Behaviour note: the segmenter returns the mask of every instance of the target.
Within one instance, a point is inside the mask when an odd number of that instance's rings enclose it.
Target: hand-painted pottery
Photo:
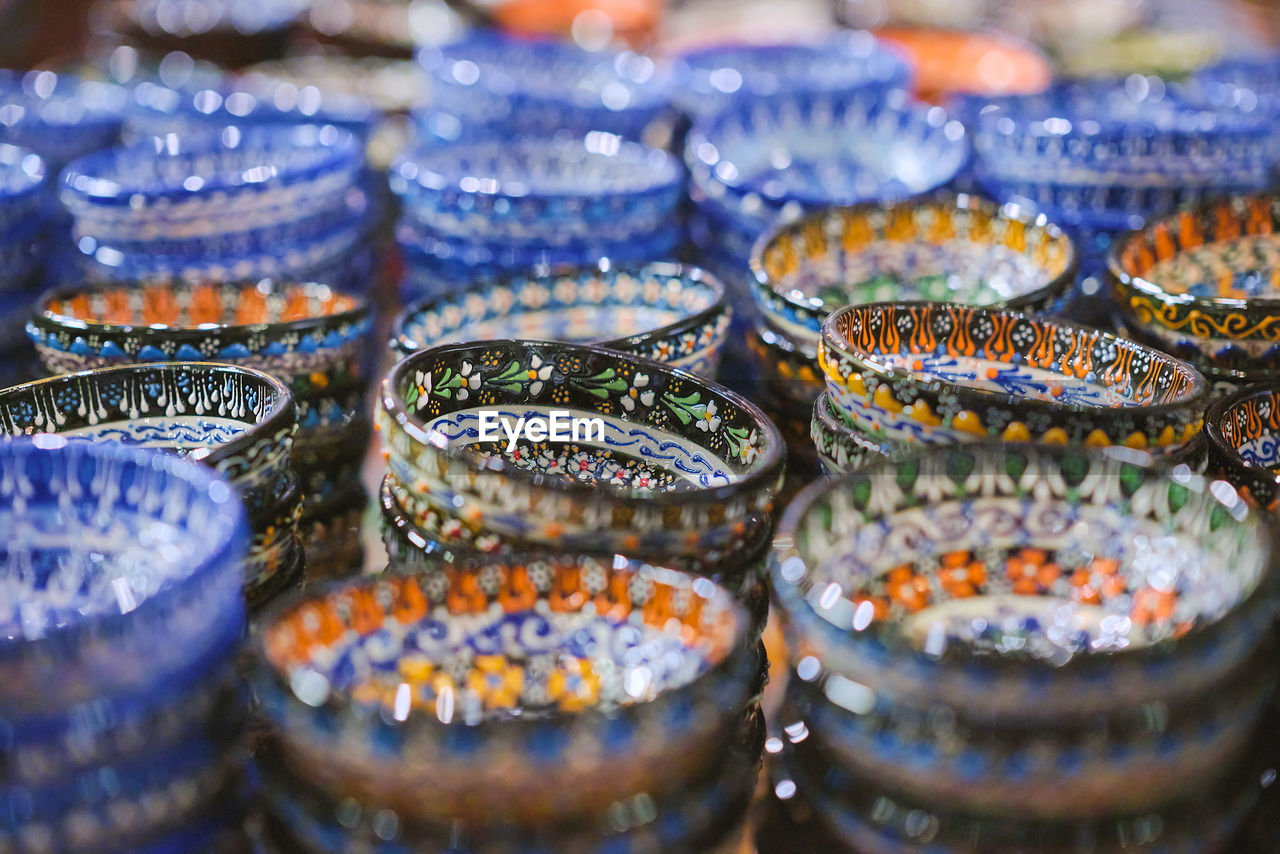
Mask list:
[[[424,49],[418,57],[432,78],[432,105],[469,123],[484,124],[509,137],[548,134],[563,130],[581,134],[596,129],[636,139],[669,108],[670,88],[669,72],[647,57],[630,51],[586,51],[571,43],[514,38],[492,33],[478,32],[441,47]]]
[[[672,98],[682,111],[695,118],[709,116],[726,108],[743,95],[775,95],[779,93],[814,92],[848,93],[866,88],[905,89],[910,81],[910,69],[899,55],[880,46],[874,37],[864,32],[844,32],[816,44],[721,45],[684,53],[674,62]]]
[[[762,320],[746,333],[746,347],[761,373],[761,383],[773,397],[784,403],[794,404],[807,409],[815,398],[825,390],[825,384],[815,349],[795,342]]]
[[[976,197],[963,195],[929,199],[865,204],[817,211],[759,238],[751,259],[757,298],[770,321],[783,333],[816,348],[822,323],[832,311],[849,304],[898,300],[932,300],[1039,310],[1056,304],[1074,282],[1078,262],[1071,239],[1044,216],[1035,216],[1016,206],[1000,206]]]
[[[968,145],[964,128],[940,109],[908,105],[905,93],[870,90],[847,94],[801,94],[743,98],[731,108],[693,127],[686,141],[685,158],[693,184],[717,204],[761,232],[772,225],[776,216],[815,207],[927,192],[950,182],[968,161]]]
[[[1280,263],[1280,237],[1273,233],[1280,220],[1280,198],[1269,194],[1220,200],[1151,223],[1143,230],[1127,236],[1114,244],[1109,260],[1116,304],[1127,328],[1138,337],[1216,372],[1239,372],[1246,375],[1274,372],[1280,364],[1280,288],[1275,283]]]
[[[618,269],[610,263],[576,271],[519,277],[479,285],[461,293],[412,305],[396,320],[391,345],[402,357],[431,345],[508,338],[598,343],[602,347],[629,352],[714,379],[731,317],[723,285],[701,269],[661,262],[634,269]]]
[[[249,517],[253,533],[249,553],[245,563],[245,594],[252,599],[258,590],[268,585],[279,572],[290,567],[295,563],[302,546],[298,538],[299,524],[303,509],[303,494],[298,476],[292,473],[273,503]]]
[[[1161,352],[1108,333],[1007,310],[919,302],[859,304],[836,311],[824,324],[819,356],[830,398],[847,422],[880,441],[939,443],[987,438],[1055,444],[1124,445],[1164,454],[1179,450],[1199,432],[1207,396],[1205,378],[1192,367]]]
[[[61,200],[75,219],[77,234],[102,241],[204,236],[284,223],[315,215],[320,209],[340,207],[362,164],[359,142],[348,132],[332,126],[301,125],[272,127],[228,128],[217,134],[172,135],[91,154],[69,165],[61,177]]]
[[[849,680],[844,701],[852,703],[860,690],[868,710],[945,705],[966,720],[1018,727],[1088,724],[1093,715],[1140,719],[1151,703],[1171,711],[1203,700],[1233,677],[1267,681],[1271,674],[1245,668],[1266,641],[1275,610],[1276,546],[1274,529],[1225,484],[1157,466],[1149,455],[1129,449],[1060,449],[992,443],[939,448],[815,484],[792,504],[781,522],[772,565],[773,589],[787,616],[792,660]]]
[[[310,565],[300,535],[294,534],[291,545],[281,550],[275,562],[276,566],[270,573],[262,577],[259,582],[245,589],[246,607],[251,620],[271,604],[294,591],[302,588],[310,576]]]
[[[759,409],[730,390],[655,362],[592,346],[515,341],[499,341],[466,345],[447,345],[418,353],[400,362],[383,384],[381,430],[392,468],[424,499],[500,535],[575,548],[675,558],[716,545],[719,537],[749,538],[758,523],[767,525],[784,460],[781,436]],[[547,440],[479,441],[480,412],[500,412],[513,428],[523,416],[546,420],[554,435]],[[551,411],[565,410],[564,418],[586,418],[578,437],[550,423]]]
[[[872,440],[846,423],[832,403],[828,394],[824,391],[814,403],[810,432],[821,466],[827,475],[832,476],[861,468],[865,464],[893,455],[898,449],[894,446]]]
[[[1250,502],[1273,512],[1280,508],[1280,391],[1273,385],[1248,387],[1215,401],[1206,414],[1204,431],[1209,453],[1208,471],[1226,479]]]
[[[28,149],[0,142],[0,240],[7,244],[12,242],[11,234],[20,233],[23,225],[42,217],[47,203],[46,169],[44,161]],[[5,275],[10,276],[6,263]]]
[[[875,36],[889,48],[898,50],[905,54],[910,66],[916,94],[925,101],[940,102],[957,93],[978,93],[986,95],[1040,92],[1049,85],[1053,70],[1047,58],[1033,46],[1007,37],[981,33],[931,28],[886,28],[875,31]],[[973,22],[969,19],[963,26],[971,26]]]
[[[0,648],[0,699],[12,734],[43,719],[55,721],[77,704],[98,700],[120,710],[164,703],[168,690],[186,690],[193,669],[207,679],[211,660],[224,659],[243,630],[242,567],[249,536],[241,501],[227,483],[203,467],[172,455],[104,443],[72,442],[59,435],[0,442],[0,529],[10,533],[0,544],[0,566],[5,567],[0,621],[6,628]]]
[[[28,324],[28,332],[50,371],[66,371],[119,363],[176,360],[213,360],[233,362],[281,376],[300,399],[361,377],[363,338],[371,323],[369,301],[322,284],[290,282],[180,282],[160,281],[63,289],[50,294]],[[309,424],[305,413],[300,413],[300,424]]]
[[[122,113],[127,98],[126,89],[107,83],[79,79],[70,75],[59,75],[49,71],[33,71],[20,75],[14,72],[0,71],[0,141],[33,150],[43,158],[52,175],[69,161],[84,154],[115,144],[118,140],[122,124]]]
[[[390,174],[391,189],[401,197],[406,215],[436,233],[475,240],[556,245],[576,240],[619,240],[656,231],[672,221],[681,196],[682,177],[678,161],[668,154],[606,133],[593,132],[586,135],[464,141],[454,145],[431,145],[408,153],[393,165]]]
[[[639,790],[659,797],[713,762],[733,735],[733,720],[751,699],[758,664],[745,610],[711,580],[641,564],[552,558],[476,566],[456,565],[430,575],[365,579],[310,595],[266,617],[257,646],[256,682],[265,716],[274,724],[290,771],[332,797],[335,792],[392,810],[406,821],[491,820],[496,798],[506,821],[536,823],[601,812],[611,802]]]

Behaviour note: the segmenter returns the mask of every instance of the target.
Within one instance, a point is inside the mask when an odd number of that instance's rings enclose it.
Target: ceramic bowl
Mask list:
[[[395,811],[406,821],[491,820],[493,798],[501,798],[507,822],[541,822],[591,814],[637,790],[659,797],[711,764],[732,737],[734,716],[745,708],[755,687],[758,664],[745,610],[712,581],[624,560],[603,562],[565,557],[446,568],[428,575],[371,577],[309,594],[267,615],[256,645],[255,681],[291,772],[331,795],[336,792]]]
[[[13,243],[11,235],[22,232],[23,226],[44,215],[47,202],[46,166],[41,158],[28,149],[0,142],[0,240],[6,244]]]
[[[1280,355],[1280,292],[1271,281],[1280,256],[1280,238],[1271,233],[1280,218],[1280,197],[1269,195],[1226,198],[1152,222],[1146,228],[1118,240],[1112,248],[1109,265],[1115,300],[1125,326],[1137,337],[1216,372],[1267,373],[1275,371]]]
[[[150,239],[156,237],[198,237],[279,224],[308,217],[322,209],[341,206],[349,189],[355,185],[362,155],[357,139],[347,131],[331,126],[302,125],[273,127],[227,128],[217,133],[167,136],[91,154],[70,164],[61,176],[61,200],[76,221],[77,233],[103,241]]]
[[[909,67],[897,53],[884,49],[869,32],[842,32],[822,42],[811,44],[719,45],[683,53],[673,63],[673,100],[683,112],[695,118],[709,116],[726,108],[742,95],[775,95],[780,93],[811,92],[847,93],[870,87],[887,90],[908,88],[911,74]]]
[[[685,159],[694,186],[723,208],[761,232],[772,225],[775,218],[814,207],[917,194],[941,187],[954,179],[969,158],[965,128],[940,108],[912,105],[903,92],[882,93],[873,89],[846,94],[803,93],[742,99],[731,108],[693,127],[686,140]]]
[[[53,434],[69,439],[164,449],[201,462],[218,473],[239,490],[251,514],[277,501],[290,473],[290,452],[297,421],[293,396],[281,381],[260,371],[228,365],[197,362],[118,366],[55,376],[0,391],[0,435],[11,437]]]
[[[50,174],[54,174],[70,160],[116,143],[121,131],[123,110],[127,99],[126,89],[112,84],[80,79],[72,75],[59,75],[49,71],[33,71],[23,74],[5,71],[0,73],[0,141],[33,150],[44,159]]]
[[[1280,86],[1275,77],[1280,64],[1275,56],[1267,54],[1233,56],[1196,71],[1188,84],[1191,96],[1211,104],[1233,106],[1244,110],[1273,116],[1280,112]]]
[[[893,27],[876,30],[874,34],[887,48],[901,52],[908,61],[916,94],[925,101],[942,102],[958,94],[967,93],[990,95],[1039,92],[1048,86],[1052,78],[1052,66],[1043,53],[1033,45],[1004,35],[967,31],[975,22],[970,18],[956,29],[924,27]]]
[[[184,695],[195,679],[207,679],[213,661],[226,661],[243,630],[242,567],[250,536],[241,501],[230,486],[206,468],[172,455],[103,443],[73,442],[61,436],[42,436],[0,443],[0,512],[9,535],[3,543],[6,639],[0,646],[0,692],[11,734],[55,724],[79,704],[95,700],[120,713],[132,708],[153,708]]]
[[[602,347],[629,352],[712,378],[718,368],[720,352],[728,333],[731,314],[722,283],[703,270],[660,261],[637,269],[620,269],[611,264],[554,274],[516,277],[478,286],[443,298],[416,303],[402,312],[393,329],[391,345],[402,357],[431,345],[511,338],[599,343]]]
[[[830,398],[848,422],[877,440],[932,443],[997,437],[1007,442],[1032,441],[1053,444],[1125,445],[1164,454],[1178,451],[1199,432],[1208,396],[1204,377],[1191,366],[1161,352],[1105,332],[1008,310],[920,302],[859,304],[836,311],[824,324],[819,356]]]
[[[768,522],[785,458],[780,434],[759,409],[732,391],[659,363],[593,346],[519,341],[441,346],[414,354],[398,364],[383,384],[380,428],[391,471],[419,497],[443,511],[509,537],[591,551],[606,550],[641,557],[652,554],[671,560],[746,538]],[[562,424],[549,441],[478,441],[481,413],[510,418],[509,428],[526,415],[548,418],[558,409],[573,410],[573,417],[600,418],[577,442]]]
[[[867,464],[902,451],[895,446],[876,442],[848,425],[840,415],[827,393],[823,392],[814,403],[810,429],[811,438],[816,450],[820,464],[825,474],[832,476],[855,470]]]
[[[1072,240],[1048,219],[1013,205],[1000,206],[972,196],[962,195],[929,199],[865,204],[816,211],[776,229],[758,240],[751,258],[756,297],[770,320],[782,333],[816,348],[822,324],[832,311],[849,304],[898,300],[931,300],[1040,310],[1055,305],[1073,284],[1078,264]]]
[[[362,346],[371,321],[369,301],[322,284],[277,281],[188,283],[164,280],[61,289],[50,293],[28,323],[28,332],[49,371],[64,372],[129,362],[218,360],[232,362],[282,376],[298,398],[309,397],[363,377]]]
[[[1280,393],[1272,385],[1247,387],[1215,401],[1206,414],[1204,432],[1209,451],[1209,470],[1222,476],[1251,502],[1273,512],[1280,508],[1280,408]]]
[[[760,379],[766,393],[785,404],[792,404],[806,410],[825,388],[824,376],[817,359],[816,349],[793,340],[762,319],[746,332],[746,348],[760,373]]]
[[[599,131],[580,136],[525,137],[467,141],[452,145],[429,145],[407,153],[391,167],[391,189],[400,196],[407,216],[436,233],[475,240],[557,245],[575,240],[621,240],[655,231],[672,220],[681,197],[682,176],[677,159],[663,152]]]
[[[599,130],[637,138],[669,109],[670,85],[668,72],[646,56],[627,51],[586,51],[571,43],[515,38],[494,33],[477,32],[442,47],[423,49],[417,57],[431,76],[433,105],[468,122],[484,124],[514,136],[569,130],[576,133]]]

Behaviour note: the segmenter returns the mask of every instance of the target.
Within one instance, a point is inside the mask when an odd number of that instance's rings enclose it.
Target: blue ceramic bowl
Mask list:
[[[1187,86],[1188,97],[1211,105],[1238,109],[1244,112],[1273,117],[1280,113],[1280,57],[1275,54],[1233,57],[1202,69],[1193,74]]]
[[[5,590],[0,609],[0,698],[12,734],[66,719],[73,707],[92,700],[115,706],[159,704],[172,687],[188,684],[194,668],[207,675],[209,661],[226,657],[243,630],[242,568],[250,538],[243,506],[232,486],[201,465],[168,454],[110,444],[71,442],[57,435],[9,441],[0,446],[0,527],[8,533],[0,547],[0,582]]]
[[[685,53],[674,62],[672,73],[672,97],[677,106],[688,115],[699,118],[709,116],[726,108],[743,95],[771,95],[816,92],[848,94],[860,89],[905,89],[910,86],[911,68],[899,55],[882,47],[870,33],[855,31],[842,33],[815,44],[747,45],[721,45]]]
[[[846,94],[798,93],[742,99],[724,112],[694,126],[687,137],[684,156],[694,186],[718,207],[762,232],[781,214],[797,213],[811,207],[913,195],[940,187],[952,181],[969,160],[965,128],[940,108],[909,104],[907,93],[872,89]]]
[[[434,232],[472,240],[530,242],[551,246],[576,240],[625,240],[634,235],[648,233],[674,221],[682,192],[682,175],[678,161],[666,153],[605,133],[593,132],[583,136],[532,137],[467,141],[454,145],[429,145],[406,154],[393,165],[390,175],[391,188],[401,198],[406,216]]]
[[[418,59],[431,76],[433,106],[468,123],[486,125],[513,135],[546,134],[565,129],[578,134],[600,129],[636,139],[670,107],[670,74],[648,57],[631,52],[589,52],[568,43],[514,38],[493,33],[474,33],[450,44],[421,51]]]
[[[306,218],[323,209],[340,207],[357,180],[362,162],[362,149],[353,134],[332,126],[299,125],[241,129],[231,126],[215,134],[173,135],[86,156],[69,165],[61,177],[61,200],[75,219],[77,233],[104,241],[203,236],[275,225]]]
[[[112,84],[80,79],[71,75],[59,75],[49,71],[34,71],[22,74],[0,70],[0,141],[25,147],[38,153],[45,161],[50,172],[54,173],[69,161],[93,151],[114,145],[119,139],[127,97],[127,90]]]
[[[0,142],[0,241],[9,242],[8,237],[15,229],[19,229],[33,218],[43,216],[47,199],[46,170],[44,160],[28,149]]]

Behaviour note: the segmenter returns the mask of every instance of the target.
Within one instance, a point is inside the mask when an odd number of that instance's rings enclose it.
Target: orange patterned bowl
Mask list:
[[[953,94],[979,94],[994,95],[1035,93],[1044,90],[1051,81],[1052,73],[1049,61],[1033,47],[1002,36],[932,28],[886,28],[875,31],[876,36],[886,43],[902,50],[914,68],[917,95],[925,101],[938,102]]]

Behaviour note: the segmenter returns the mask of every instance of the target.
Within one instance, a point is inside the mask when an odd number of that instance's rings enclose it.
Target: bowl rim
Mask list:
[[[986,211],[996,217],[1047,230],[1053,240],[1064,241],[1068,254],[1067,264],[1063,271],[1041,287],[1007,299],[984,305],[1015,308],[1034,304],[1063,292],[1075,281],[1080,262],[1080,254],[1074,238],[1056,221],[1043,212],[1038,212],[1013,202],[999,203],[974,194],[943,192],[908,197],[866,201],[849,205],[837,205],[811,209],[800,216],[777,223],[755,240],[750,254],[749,265],[755,286],[770,295],[782,300],[794,310],[809,317],[825,319],[834,309],[826,311],[795,295],[796,291],[783,291],[780,283],[771,279],[764,266],[764,256],[771,246],[785,234],[799,231],[809,224],[823,222],[834,216],[844,216],[873,211],[895,212],[900,210],[948,207],[953,210],[972,211]]]
[[[434,452],[475,472],[500,475],[520,488],[544,490],[594,504],[604,501],[631,506],[695,505],[719,501],[773,487],[783,470],[786,454],[783,436],[771,419],[754,403],[731,389],[682,369],[633,354],[588,344],[570,344],[529,339],[499,339],[494,341],[447,344],[419,351],[399,361],[382,380],[379,395],[381,411],[407,433],[412,442],[431,445]],[[417,369],[419,360],[428,355],[447,357],[488,348],[522,351],[530,347],[569,350],[582,354],[635,363],[649,373],[667,374],[697,387],[708,388],[748,415],[759,434],[768,437],[767,446],[751,465],[751,469],[727,484],[708,488],[638,493],[631,489],[569,480],[561,476],[536,473],[507,463],[500,458],[483,459],[468,447],[459,449],[447,444],[442,448],[431,442],[423,420],[402,403],[397,387],[405,376]]]
[[[856,304],[837,309],[824,321],[821,338],[824,347],[863,370],[869,371],[885,382],[935,392],[944,387],[967,407],[1008,406],[1033,413],[1058,414],[1070,412],[1126,415],[1157,416],[1202,409],[1209,395],[1208,383],[1202,373],[1192,365],[1160,350],[1106,331],[1058,319],[1011,309],[991,308],[952,303],[913,301]],[[855,310],[882,312],[887,309],[936,311],[957,309],[967,313],[1005,314],[1034,323],[1070,330],[1141,352],[1183,374],[1189,383],[1187,393],[1182,400],[1153,404],[1131,403],[1105,407],[1049,401],[921,378],[916,372],[898,368],[889,368],[879,364],[873,353],[865,357],[856,353],[846,336],[837,331],[837,324]]]
[[[1222,424],[1230,409],[1253,398],[1268,395],[1280,400],[1280,383],[1269,381],[1246,385],[1229,394],[1215,399],[1206,412],[1203,429],[1210,452],[1216,462],[1231,471],[1251,477],[1256,476],[1273,481],[1280,487],[1280,474],[1263,465],[1245,458],[1233,444],[1228,441],[1222,429]]]

